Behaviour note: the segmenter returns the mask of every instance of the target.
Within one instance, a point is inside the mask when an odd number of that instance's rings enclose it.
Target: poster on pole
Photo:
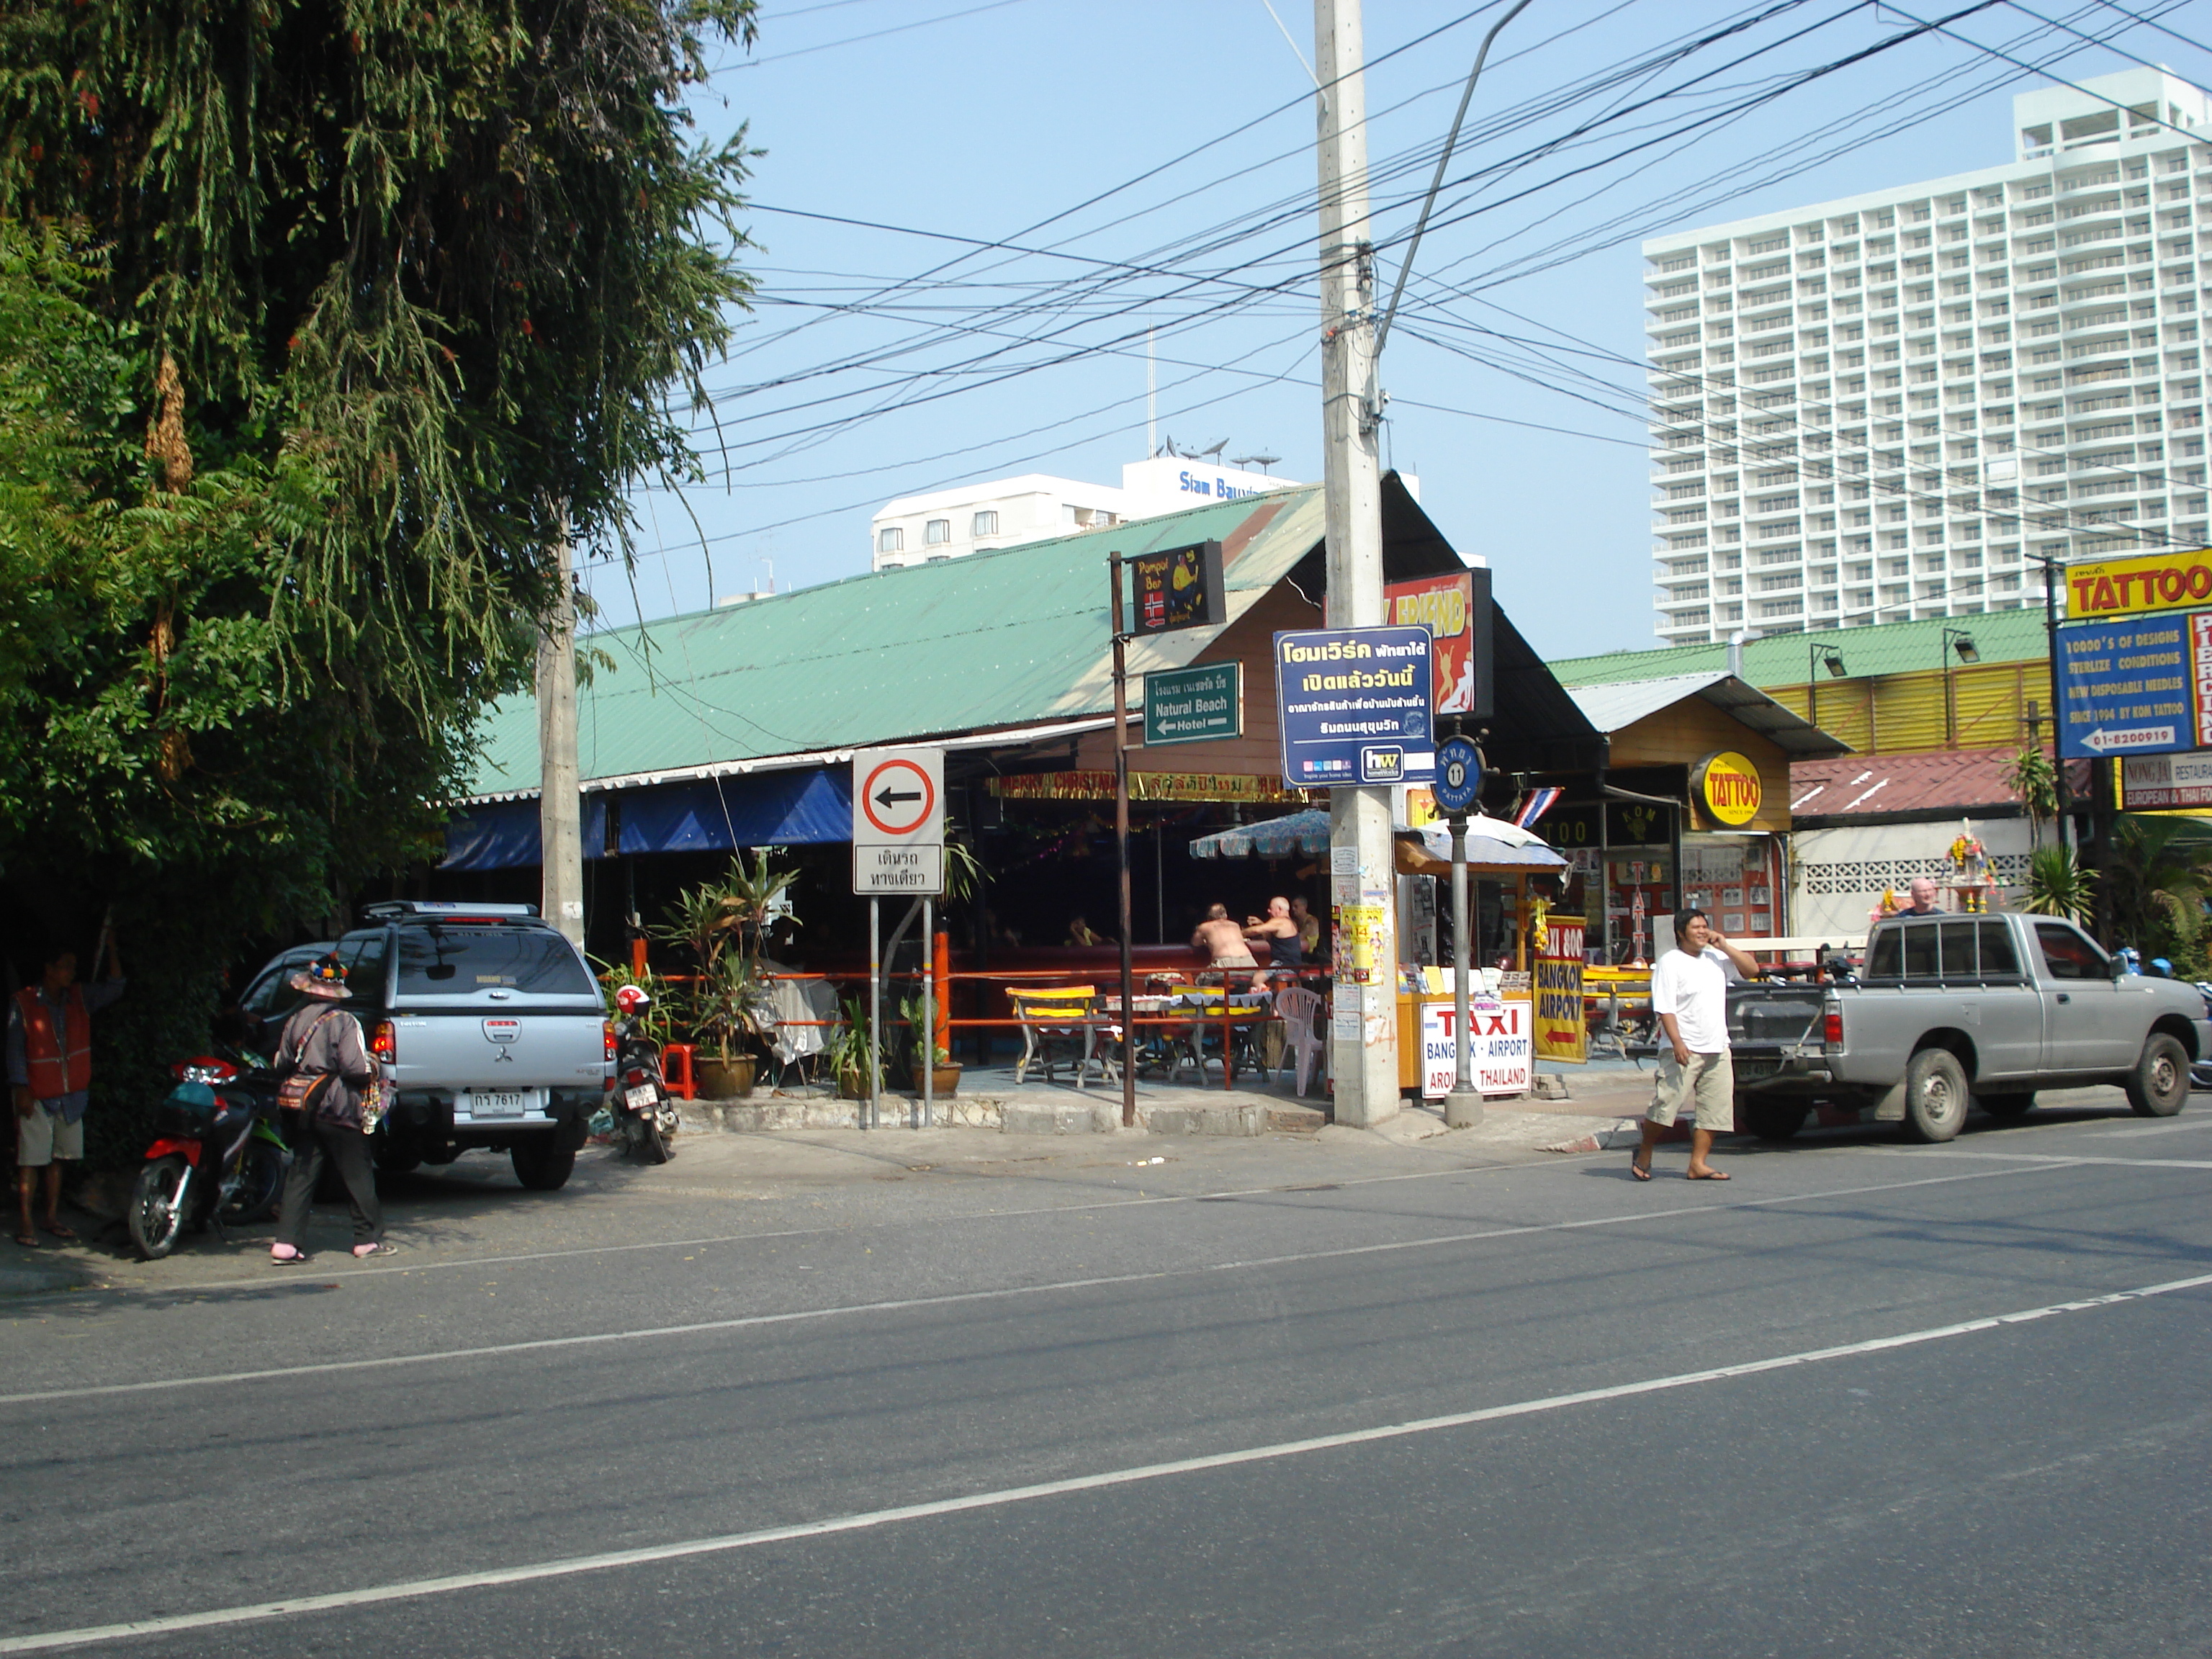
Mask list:
[[[2061,755],[2071,758],[2178,752],[2212,746],[2212,611],[2170,612],[2065,623],[2057,629],[2053,667]]]
[[[1434,782],[1436,771],[1430,634],[1425,627],[1284,631],[1273,635],[1284,782],[1297,788]]]

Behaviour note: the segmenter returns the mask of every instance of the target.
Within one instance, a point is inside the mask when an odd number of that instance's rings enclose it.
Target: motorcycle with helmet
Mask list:
[[[617,1125],[624,1153],[647,1164],[665,1164],[674,1155],[671,1141],[679,1124],[678,1114],[665,1080],[659,1047],[645,1027],[652,1003],[650,994],[637,985],[626,985],[618,988],[614,998],[620,1018],[617,1023]]]

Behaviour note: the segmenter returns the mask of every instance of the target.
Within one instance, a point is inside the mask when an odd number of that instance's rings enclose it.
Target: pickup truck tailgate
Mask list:
[[[605,1076],[604,1021],[599,1014],[525,1009],[398,1011],[393,1015],[395,1060],[391,1072],[397,1088],[514,1090],[552,1086],[597,1086]]]
[[[1802,1042],[1815,1049],[1820,1046],[1825,1001],[1824,988],[1816,983],[1730,983],[1726,1012],[1732,1048],[1756,1049],[1794,1047]]]

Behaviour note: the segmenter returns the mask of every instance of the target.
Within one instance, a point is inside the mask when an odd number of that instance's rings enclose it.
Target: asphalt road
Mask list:
[[[1915,1149],[1866,1129],[1723,1153],[1731,1183],[1687,1183],[1676,1147],[1648,1186],[1627,1179],[1626,1153],[1544,1158],[1328,1131],[1317,1142],[1171,1143],[1121,1137],[1036,1146],[984,1134],[706,1140],[658,1171],[594,1161],[556,1199],[520,1194],[489,1163],[394,1185],[398,1259],[356,1267],[336,1247],[296,1277],[258,1267],[252,1242],[196,1250],[99,1291],[0,1301],[0,1422],[7,1472],[0,1650],[196,1656],[1179,1655],[2168,1655],[2211,1652],[2212,1109],[2145,1122],[2098,1092],[2082,1108]]]

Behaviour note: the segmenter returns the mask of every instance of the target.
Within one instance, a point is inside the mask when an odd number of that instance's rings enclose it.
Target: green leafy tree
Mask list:
[[[749,292],[736,214],[747,149],[694,141],[683,111],[717,40],[750,41],[753,0],[462,0],[436,7],[386,0],[0,1],[0,861],[14,909],[84,949],[111,906],[137,984],[104,1032],[103,1091],[150,1092],[153,1059],[188,1051],[204,1035],[219,965],[253,932],[345,914],[353,884],[434,850],[478,708],[526,682],[539,623],[557,592],[550,543],[565,530],[587,548],[627,549],[626,492],[641,479],[696,477],[683,411]]]
[[[2206,897],[2212,878],[2201,828],[2190,819],[2123,816],[2114,827],[2104,869],[2104,894],[2115,927],[2114,944],[2135,945],[2146,958],[2164,956],[2194,975],[2201,967],[2202,943],[2207,932]]]

